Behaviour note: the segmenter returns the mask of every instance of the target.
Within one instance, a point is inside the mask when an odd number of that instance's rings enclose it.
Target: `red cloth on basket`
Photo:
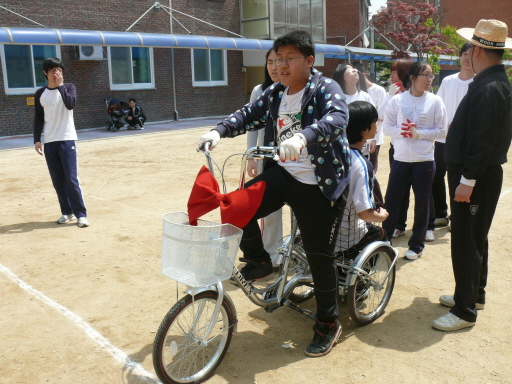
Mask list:
[[[197,176],[187,205],[190,225],[197,225],[197,219],[203,215],[220,206],[221,220],[223,224],[228,223],[240,228],[244,228],[257,211],[261,203],[265,189],[266,183],[262,181],[256,183],[247,188],[235,191],[225,194],[220,193],[218,182],[207,168],[203,166]]]

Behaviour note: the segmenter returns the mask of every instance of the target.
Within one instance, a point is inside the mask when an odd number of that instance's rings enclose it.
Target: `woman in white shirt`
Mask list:
[[[430,65],[421,62],[417,62],[410,66],[407,76],[402,80],[407,91],[397,95],[390,100],[385,110],[383,128],[384,133],[392,138],[394,146],[394,159],[392,163],[385,200],[389,216],[383,225],[391,242],[398,217],[401,199],[411,183],[415,197],[415,206],[413,232],[408,244],[410,249],[403,255],[410,260],[414,260],[421,256],[425,244],[425,237],[429,222],[431,186],[435,172],[434,151],[434,141],[446,137],[446,112],[444,104],[441,98],[429,92],[434,78]]]
[[[340,86],[346,97],[346,101],[347,105],[355,101],[365,101],[371,103],[374,107],[375,105],[368,93],[360,90],[360,81],[358,70],[349,64],[340,64],[334,73],[333,78]],[[368,142],[366,142],[362,150],[362,154],[368,158],[370,154],[369,149]]]
[[[349,64],[340,64],[334,73],[333,78],[340,86],[342,90],[346,97],[346,101],[347,105],[354,101],[365,101],[370,102],[373,106],[374,104],[372,100],[368,93],[360,90],[359,81],[359,77],[358,70]]]
[[[276,252],[276,245],[283,238],[282,221],[282,209],[279,210],[260,220],[260,225],[265,249],[270,255],[274,267],[281,264],[280,256]],[[267,88],[274,83],[280,82],[275,61],[277,58],[276,52],[271,48],[266,55],[266,60],[265,79],[263,83],[255,87],[251,93],[250,102],[256,100],[263,92]],[[265,129],[247,132],[247,149],[263,145]],[[263,170],[263,163],[259,160],[249,159],[247,165],[247,174],[253,178],[260,174]]]

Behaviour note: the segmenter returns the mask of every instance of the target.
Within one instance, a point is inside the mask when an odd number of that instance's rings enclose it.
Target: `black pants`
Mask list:
[[[501,165],[493,165],[487,167],[482,176],[477,180],[470,199],[470,203],[457,202],[453,201],[456,189],[460,183],[461,175],[460,170],[448,171],[448,176],[450,195],[451,223],[451,248],[452,262],[455,280],[455,291],[454,295],[455,305],[450,311],[461,319],[471,322],[475,322],[477,317],[476,303],[485,304],[485,288],[487,283],[488,261],[488,234],[500,195],[503,178],[503,171]]]
[[[448,208],[446,200],[446,190],[445,181],[446,169],[446,165],[444,161],[444,151],[445,143],[435,142],[435,150],[434,154],[436,165],[436,171],[432,185],[432,192],[434,207],[435,218],[444,218],[448,217]]]
[[[255,215],[243,229],[243,234],[240,247],[244,254],[244,258],[261,261],[270,261],[270,255],[265,251],[259,226],[257,220],[281,208],[285,203],[289,205],[296,217],[305,250],[312,274],[317,304],[317,315],[319,322],[332,323],[339,317],[338,306],[338,277],[334,252],[336,239],[343,211],[346,204],[346,194],[342,195],[334,206],[323,194],[318,185],[309,185],[300,182],[280,166],[273,166],[247,183],[247,187],[258,181],[266,181],[266,186],[263,198],[259,208]]]
[[[138,124],[141,127],[143,127],[144,123],[144,118],[140,117],[133,117],[133,115],[129,121],[127,117],[125,120],[126,122],[127,123],[132,127]]]
[[[432,179],[435,172],[435,162],[431,161],[408,163],[394,160],[392,164],[385,200],[386,205],[389,215],[382,225],[388,236],[388,240],[392,241],[393,232],[396,227],[401,207],[401,202],[404,194],[409,191],[411,184],[415,197],[415,202],[413,232],[408,243],[410,249],[417,253],[421,253],[425,245],[425,237],[429,222],[430,212],[431,188]]]
[[[410,199],[410,190],[412,186],[411,184],[404,194],[400,202],[400,206],[397,220],[395,228],[401,231],[405,231],[407,224],[407,217]],[[434,200],[432,195],[430,199],[431,208],[429,212],[429,217],[428,230],[435,230],[435,225],[434,223],[436,218],[433,207],[434,205]],[[394,158],[394,148],[392,144],[390,144],[389,155],[389,159],[390,169]],[[436,171],[437,174],[437,168]]]
[[[376,176],[374,177],[374,196],[375,202],[378,207],[383,207],[384,205],[384,201],[381,190],[380,185]],[[377,173],[378,169],[378,157],[380,150],[380,145],[376,145],[376,150],[372,153],[370,153],[369,160],[373,166],[374,171],[374,175],[378,174]]]

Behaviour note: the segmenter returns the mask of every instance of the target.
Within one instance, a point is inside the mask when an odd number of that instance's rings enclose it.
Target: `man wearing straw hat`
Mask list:
[[[440,297],[441,304],[451,308],[449,313],[433,321],[433,327],[443,331],[454,331],[475,325],[478,310],[485,307],[485,288],[487,280],[488,246],[488,234],[500,195],[503,178],[502,164],[507,161],[507,152],[511,142],[512,132],[512,92],[501,60],[505,49],[512,48],[512,39],[508,38],[508,29],[506,24],[497,20],[480,20],[475,29],[469,28],[460,29],[456,32],[471,44],[469,53],[473,70],[476,74],[456,112],[446,139],[444,154],[448,172],[452,223],[451,232],[451,251],[455,282],[454,295],[445,295]]]

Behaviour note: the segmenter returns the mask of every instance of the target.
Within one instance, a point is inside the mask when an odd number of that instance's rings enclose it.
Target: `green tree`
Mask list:
[[[443,48],[439,47],[439,39],[443,36],[439,30],[440,25],[446,15],[441,9],[425,2],[418,2],[413,5],[411,5],[398,1],[396,2],[387,2],[387,8],[383,8],[374,16],[373,25],[387,37],[395,40],[395,41],[400,48],[394,50],[393,59],[409,56],[407,52],[409,49],[417,55],[419,61],[423,61],[425,57],[431,54],[450,54],[452,51],[448,48]]]

